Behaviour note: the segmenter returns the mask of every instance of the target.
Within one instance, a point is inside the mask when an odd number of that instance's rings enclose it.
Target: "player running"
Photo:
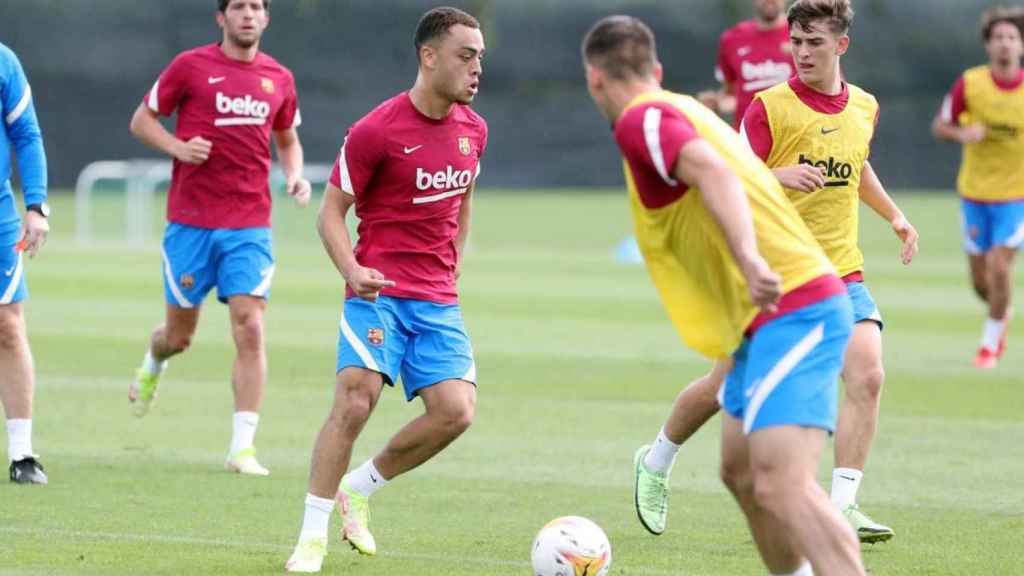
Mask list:
[[[757,92],[788,80],[794,74],[788,26],[786,21],[785,0],[753,0],[755,18],[744,21],[725,31],[720,38],[718,60],[715,71],[716,78],[721,85],[719,90],[701,92],[698,97],[704,104],[722,115],[732,115],[734,127],[738,130],[747,108]]]
[[[216,286],[218,299],[229,306],[231,327],[237,353],[232,372],[234,398],[233,433],[225,467],[232,472],[264,476],[270,472],[257,461],[253,444],[265,386],[264,313],[274,271],[271,230],[271,201],[269,182],[271,136],[286,178],[286,192],[304,206],[310,198],[310,183],[303,178],[303,151],[296,128],[301,123],[294,80],[290,71],[259,50],[259,41],[269,22],[270,0],[218,0],[217,24],[223,29],[223,41],[180,53],[162,73],[133,116],[130,130],[138,139],[175,159],[167,209],[168,225],[164,234],[162,266],[167,307],[165,323],[156,329],[128,395],[137,416],[145,416],[156,398],[157,385],[169,358],[186,350],[195,332],[203,299]],[[157,117],[178,113],[175,135],[164,129]]]
[[[836,383],[852,324],[852,309],[842,282],[772,174],[729,127],[695,99],[662,90],[653,32],[633,17],[615,16],[600,20],[586,35],[583,46],[588,88],[598,108],[614,126],[615,138],[622,152],[638,241],[651,275],[670,316],[685,342],[705,356],[734,362],[721,393],[723,407],[722,475],[747,517],[763,560],[772,574],[819,574],[864,575],[856,538],[814,478],[828,432],[834,427]]]
[[[469,231],[472,194],[487,141],[487,123],[470,108],[479,87],[485,47],[477,19],[455,8],[437,8],[422,16],[414,38],[420,67],[413,88],[386,101],[350,127],[324,195],[318,226],[326,250],[347,284],[339,337],[335,400],[314,447],[303,523],[297,545],[285,568],[291,572],[319,572],[326,553],[328,522],[336,501],[341,515],[341,537],[362,554],[375,555],[377,546],[369,528],[368,498],[392,479],[428,461],[469,428],[475,413],[476,368],[458,301],[456,282]],[[384,385],[395,386],[400,376],[407,402],[420,396],[426,412],[402,428],[376,456],[346,474],[355,442],[378,401]],[[359,220],[359,241],[353,251],[345,220],[353,204]]]
[[[882,317],[864,282],[863,256],[858,246],[858,198],[891,224],[902,245],[901,260],[908,265],[917,252],[918,233],[887,194],[867,159],[879,108],[873,96],[842,81],[839,60],[849,47],[848,31],[854,15],[847,0],[797,0],[788,13],[798,73],[795,78],[758,94],[749,108],[741,130],[754,152],[772,168],[789,198],[845,282],[853,305],[855,325],[843,367],[844,393],[836,434],[831,498],[865,544],[891,540],[895,531],[862,513],[855,501],[876,430],[884,376],[881,339]],[[667,513],[668,477],[678,446],[686,439],[678,433],[696,414],[715,413],[709,390],[721,385],[725,370],[716,367],[712,374],[694,385],[695,391],[684,392],[653,446],[639,449],[636,464],[638,513],[644,525],[655,534],[663,532]]]
[[[20,61],[12,50],[0,43],[0,191],[0,327],[0,394],[6,417],[10,482],[22,484],[48,484],[48,478],[32,447],[32,421],[34,382],[34,366],[28,338],[22,302],[28,295],[25,278],[24,253],[33,258],[44,245],[49,229],[48,219],[46,158],[30,87]],[[19,217],[10,180],[12,175],[11,155],[16,156],[25,206],[24,223]]]
[[[962,197],[963,240],[975,292],[988,305],[988,314],[974,365],[982,369],[994,369],[1005,352],[1012,313],[1012,297],[1015,255],[1024,241],[1024,72],[1021,67],[1024,45],[1021,38],[1024,15],[1019,9],[992,8],[984,13],[982,21],[982,36],[990,64],[969,69],[959,78],[946,98],[932,128],[936,138],[960,143],[964,148],[957,186]]]

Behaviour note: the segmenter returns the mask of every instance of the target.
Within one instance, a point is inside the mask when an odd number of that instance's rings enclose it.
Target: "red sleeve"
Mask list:
[[[773,139],[764,103],[760,98],[755,98],[747,109],[741,125],[741,135],[747,142],[753,152],[763,161],[767,161],[773,147]]]
[[[639,167],[656,172],[667,183],[675,185],[672,175],[681,149],[688,143],[700,137],[692,123],[679,109],[664,103],[654,103],[647,105],[637,106],[629,110],[616,125],[615,136],[624,157],[635,168]]]
[[[377,169],[378,164],[384,155],[382,140],[377,129],[365,120],[361,120],[350,129],[332,170],[329,180],[331,184],[347,193],[354,195],[365,192]]]
[[[299,111],[298,104],[297,91],[295,85],[294,79],[289,73],[288,78],[288,83],[287,94],[273,122],[273,130],[280,131],[298,127],[301,123],[301,115]]]
[[[959,125],[959,118],[967,109],[967,103],[965,95],[965,85],[963,77],[961,76],[944,99],[940,113],[942,121],[952,125]]]
[[[184,53],[175,58],[160,75],[146,96],[144,101],[150,110],[162,116],[169,116],[174,113],[181,101],[187,96],[189,69]]]
[[[728,56],[728,36],[724,33],[719,43],[716,71],[716,78],[720,83],[735,86],[737,79],[737,71],[733,68]]]

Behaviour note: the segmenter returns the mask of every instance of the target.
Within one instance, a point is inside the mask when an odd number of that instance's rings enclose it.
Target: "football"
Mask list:
[[[604,576],[609,573],[612,557],[610,543],[603,530],[595,523],[585,518],[576,516],[567,516],[554,519],[542,528],[534,540],[531,557],[534,576]]]

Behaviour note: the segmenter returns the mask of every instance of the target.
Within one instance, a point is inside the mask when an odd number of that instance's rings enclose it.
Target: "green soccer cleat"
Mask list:
[[[342,521],[341,537],[343,541],[348,541],[351,546],[361,554],[371,556],[376,555],[376,544],[373,536],[368,529],[369,521],[369,515],[368,498],[360,494],[348,486],[347,480],[343,478],[336,496],[339,511]]]
[[[667,518],[669,489],[669,473],[663,474],[649,471],[643,463],[651,445],[644,445],[637,450],[634,457],[634,501],[638,517],[644,528],[654,535],[660,535],[665,531]]]
[[[849,523],[855,531],[861,543],[875,544],[881,542],[886,542],[894,537],[894,532],[890,527],[877,523],[864,513],[860,511],[857,505],[853,504],[842,510],[842,515]]]
[[[256,452],[254,446],[241,450],[233,454],[229,454],[225,461],[225,469],[230,472],[238,473],[243,475],[262,476],[269,476],[270,472],[257,461],[256,456]]]
[[[327,553],[327,539],[324,537],[306,537],[300,539],[285,566],[285,571],[289,573],[320,573],[324,559]]]
[[[156,401],[157,395],[157,387],[160,376],[159,374],[151,374],[140,367],[136,372],[136,376],[134,381],[129,388],[129,400],[132,405],[132,410],[135,416],[140,418],[146,415]]]

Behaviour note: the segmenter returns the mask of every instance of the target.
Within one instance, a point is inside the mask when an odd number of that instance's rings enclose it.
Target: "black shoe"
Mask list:
[[[38,484],[43,485],[48,484],[48,478],[42,465],[31,455],[20,460],[14,461],[10,464],[9,472],[10,474],[10,481],[19,484]]]

